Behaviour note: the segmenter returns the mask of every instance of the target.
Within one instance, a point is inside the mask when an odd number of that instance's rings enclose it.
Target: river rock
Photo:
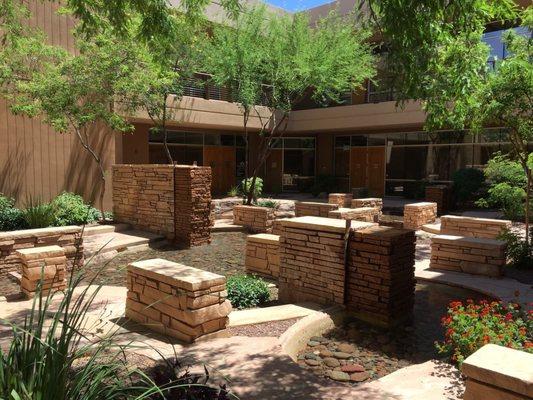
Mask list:
[[[340,371],[335,370],[331,371],[328,371],[327,375],[328,375],[330,379],[341,382],[346,382],[350,381],[350,375],[347,374],[347,373]]]
[[[324,358],[323,363],[327,366],[331,368],[334,368],[340,366],[340,363],[338,359],[331,357],[327,357],[329,358]]]

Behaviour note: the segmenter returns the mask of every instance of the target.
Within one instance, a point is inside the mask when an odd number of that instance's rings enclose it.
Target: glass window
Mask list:
[[[354,147],[366,147],[367,145],[367,137],[364,135],[358,135],[354,136],[351,136],[351,146]]]
[[[242,135],[236,135],[235,140],[236,138],[236,146],[239,147],[246,147],[246,141],[244,136]]]
[[[369,134],[367,140],[368,146],[383,146],[386,144],[387,140],[387,134]]]
[[[338,136],[336,137],[335,138],[335,148],[340,148],[349,147],[350,145],[350,136]]]
[[[429,134],[426,132],[413,132],[409,133],[405,133],[405,145],[410,145],[429,144],[431,141]]]
[[[335,176],[340,177],[345,177],[349,176],[350,153],[349,149],[336,148],[334,156],[335,158]]]

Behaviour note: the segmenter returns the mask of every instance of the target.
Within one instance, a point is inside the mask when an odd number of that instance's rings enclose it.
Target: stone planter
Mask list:
[[[404,206],[404,219],[403,224],[404,228],[409,229],[418,230],[424,225],[436,222],[437,212],[437,203],[422,202],[418,203],[408,204]]]
[[[296,217],[311,216],[329,218],[329,212],[335,210],[339,208],[339,204],[334,204],[315,202],[297,202],[295,205],[295,211]]]

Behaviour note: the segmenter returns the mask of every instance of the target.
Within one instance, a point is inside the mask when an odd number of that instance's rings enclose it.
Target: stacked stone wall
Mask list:
[[[84,261],[83,248],[82,228],[78,226],[68,226],[64,227],[57,227],[45,228],[0,232],[0,276],[6,275],[7,273],[20,271],[20,258],[16,253],[17,250],[48,246],[53,245],[57,245],[63,248],[67,259],[66,266],[70,270],[75,266],[82,266]]]
[[[451,203],[450,196],[450,190],[449,186],[443,185],[436,185],[432,186],[427,186],[425,191],[426,201],[429,202],[433,202],[437,204],[437,213],[439,216],[447,213],[450,209]]]
[[[409,229],[418,230],[424,225],[436,222],[437,212],[437,204],[428,202],[421,202],[417,203],[408,204],[404,206],[404,216],[403,225],[405,229]]]
[[[446,270],[495,277],[501,276],[506,262],[506,242],[494,239],[479,238],[445,235],[439,235],[432,238],[430,268]]]
[[[236,205],[233,210],[233,223],[236,225],[241,225],[246,227],[249,231],[257,233],[264,233],[272,231],[272,224],[275,217],[273,208],[265,207],[242,205]]]
[[[314,202],[295,202],[295,213],[296,217],[311,216],[329,218],[329,212],[335,210],[339,208],[339,204],[334,204]]]
[[[126,317],[144,325],[149,329],[178,339],[189,343],[206,336],[212,337],[222,335],[228,323],[228,315],[231,310],[231,305],[227,299],[226,284],[226,278],[220,275],[160,259],[154,259],[129,264],[127,272],[127,282],[128,290],[126,304]]]
[[[352,200],[351,204],[351,208],[373,207],[378,208],[381,213],[383,206],[383,200],[380,198],[356,198]]]
[[[280,241],[280,262],[279,295],[280,300],[286,302],[312,301],[322,304],[344,304],[345,266],[345,247],[346,221],[333,219],[310,216],[284,220],[283,224],[284,228]],[[363,229],[373,225],[362,222],[352,222],[352,229]]]
[[[279,236],[271,234],[248,235],[246,244],[245,267],[247,272],[269,278],[277,279],[279,276],[280,261],[279,256]]]
[[[65,251],[61,246],[53,245],[54,246],[37,247],[19,250],[15,251],[21,262],[21,292],[28,298],[33,298],[40,287],[40,296],[46,296],[51,292],[63,290],[66,288],[66,267],[67,259],[65,256]]]
[[[337,204],[339,207],[344,208],[342,207],[349,208],[351,205],[352,200],[354,196],[350,193],[330,193],[328,197],[328,203],[331,204]]]
[[[136,229],[143,230],[163,235],[169,239],[188,246],[202,245],[210,242],[210,228],[214,221],[211,206],[211,167],[202,167],[183,165],[165,165],[150,164],[146,165],[113,165],[113,209],[115,221],[129,224]]]
[[[360,221],[367,222],[378,222],[380,214],[379,208],[374,207],[364,207],[360,208],[342,208],[335,210],[329,212],[329,218],[339,219]]]
[[[349,245],[349,253],[346,304],[348,309],[353,310],[361,319],[390,326],[403,322],[411,316],[414,303],[415,279],[414,274],[415,252],[415,236],[413,231],[380,226],[376,226],[353,232]]]
[[[484,238],[495,239],[506,230],[510,229],[512,225],[511,221],[507,220],[488,219],[471,217],[449,216],[441,216],[441,233],[447,235],[452,235]]]

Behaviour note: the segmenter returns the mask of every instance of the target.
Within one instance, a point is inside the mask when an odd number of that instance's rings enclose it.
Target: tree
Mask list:
[[[289,16],[281,16],[267,12],[263,6],[240,13],[233,27],[215,27],[212,44],[206,52],[209,56],[208,67],[216,83],[230,88],[230,93],[243,109],[243,125],[246,135],[249,115],[254,112],[260,120],[258,158],[251,169],[251,183],[247,185],[246,204],[252,203],[256,179],[274,144],[284,135],[291,110],[308,94],[320,104],[340,100],[341,95],[359,88],[363,82],[374,75],[372,48],[368,41],[370,34],[368,30],[354,25],[349,18],[334,13],[311,26],[308,16],[302,13]],[[261,99],[265,100],[267,112],[265,116],[257,106]]]
[[[123,116],[116,111],[115,103],[128,101],[136,96],[137,83],[143,76],[142,66],[144,62],[142,55],[131,42],[116,39],[102,34],[88,40],[79,39],[77,43],[78,55],[69,54],[61,48],[45,45],[41,35],[13,37],[11,43],[0,52],[1,65],[0,86],[3,95],[9,100],[11,109],[14,114],[21,114],[31,117],[40,116],[58,132],[75,134],[80,144],[90,155],[97,164],[102,184],[99,200],[99,206],[103,215],[103,201],[105,189],[105,173],[101,155],[92,143],[91,133],[99,126],[107,126],[109,134],[132,131],[132,126]]]

